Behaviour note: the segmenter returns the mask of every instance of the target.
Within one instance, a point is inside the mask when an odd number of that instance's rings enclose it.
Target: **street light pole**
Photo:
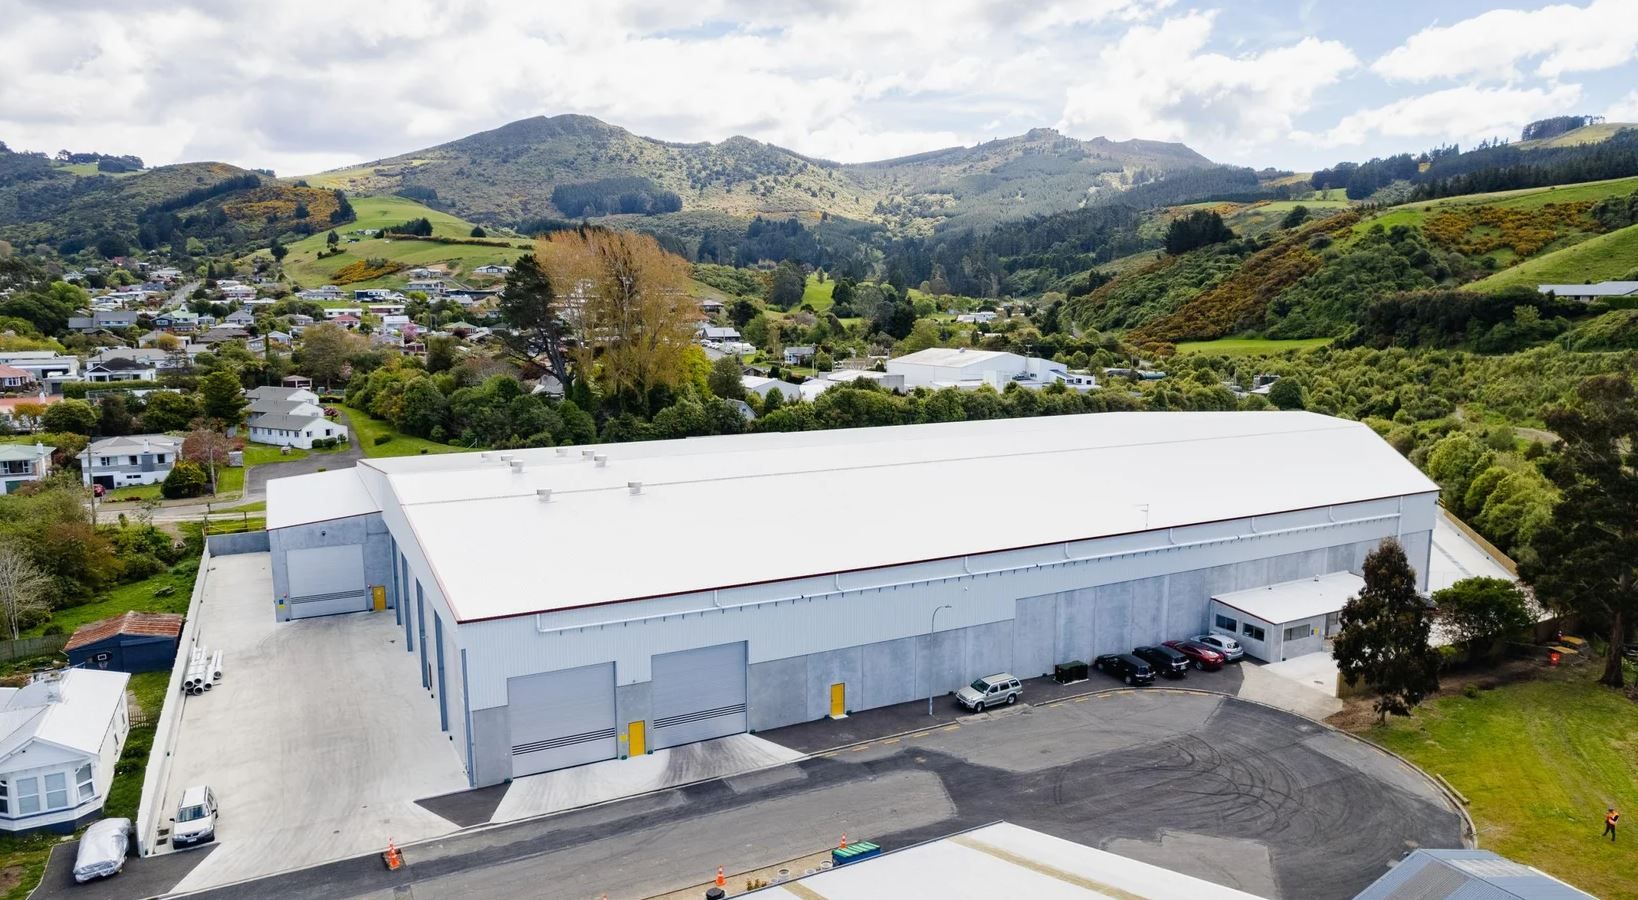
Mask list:
[[[933,671],[932,638],[936,629],[936,619],[938,612],[947,609],[954,609],[950,604],[943,604],[932,611],[929,633],[928,649],[929,665],[929,682],[928,715],[933,716],[933,701],[935,690],[933,683]]]

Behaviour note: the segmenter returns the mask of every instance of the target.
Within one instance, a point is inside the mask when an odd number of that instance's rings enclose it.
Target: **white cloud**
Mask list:
[[[1638,88],[1618,100],[1605,113],[1608,122],[1638,122]]]
[[[1088,63],[1094,75],[1068,88],[1059,127],[1069,132],[1089,136],[1100,134],[1117,139],[1136,137],[1191,142],[1234,151],[1283,139],[1291,132],[1294,118],[1310,109],[1316,94],[1359,65],[1356,56],[1342,43],[1306,38],[1289,45],[1238,56],[1205,51],[1214,27],[1214,13],[1190,12],[1154,26],[1137,26]]]
[[[1585,6],[1555,5],[1532,11],[1507,9],[1490,11],[1448,26],[1429,27],[1411,36],[1402,44],[1378,59],[1371,69],[1391,80],[1424,81],[1439,78],[1474,77],[1512,81],[1521,76],[1520,65],[1535,59],[1534,75],[1553,79],[1565,74],[1614,68],[1632,61],[1638,53],[1638,10],[1632,0],[1594,0]]]
[[[1465,144],[1491,137],[1510,137],[1517,134],[1525,123],[1572,107],[1582,99],[1582,88],[1574,83],[1545,88],[1525,89],[1465,86],[1404,98],[1384,105],[1350,114],[1322,136],[1298,135],[1327,147],[1360,145],[1373,138],[1418,139],[1433,141],[1457,141]]]

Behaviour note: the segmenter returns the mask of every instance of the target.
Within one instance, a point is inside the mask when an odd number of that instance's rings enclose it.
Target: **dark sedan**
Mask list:
[[[1150,684],[1155,680],[1154,670],[1148,662],[1130,654],[1107,654],[1096,658],[1093,665],[1095,669],[1120,679],[1129,685]]]
[[[1163,645],[1185,655],[1198,670],[1209,670],[1213,671],[1221,669],[1226,662],[1226,658],[1222,652],[1201,642],[1189,640],[1166,641]]]
[[[1142,646],[1133,649],[1132,654],[1148,662],[1158,674],[1179,678],[1186,676],[1190,661],[1186,655],[1172,648],[1164,646]]]

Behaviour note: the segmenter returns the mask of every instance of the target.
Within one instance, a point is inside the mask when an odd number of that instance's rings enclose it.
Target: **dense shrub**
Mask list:
[[[168,499],[190,498],[200,496],[208,489],[209,483],[208,475],[202,467],[190,461],[183,460],[175,463],[162,485],[161,494]]]

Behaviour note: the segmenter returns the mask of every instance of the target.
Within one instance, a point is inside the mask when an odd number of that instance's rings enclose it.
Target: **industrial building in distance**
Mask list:
[[[1384,539],[1399,539],[1426,590],[1438,487],[1363,424],[1302,412],[1142,412],[922,425],[363,460],[354,468],[270,481],[268,527],[274,589],[269,613],[287,619],[374,609],[397,618],[426,690],[474,785],[751,730],[760,730],[947,693],[989,673],[1041,676],[1056,664],[1204,632],[1233,593],[1354,572]],[[782,510],[824,539],[745,540],[744,511],[752,507]],[[1266,624],[1317,628],[1328,610],[1284,599]]]

